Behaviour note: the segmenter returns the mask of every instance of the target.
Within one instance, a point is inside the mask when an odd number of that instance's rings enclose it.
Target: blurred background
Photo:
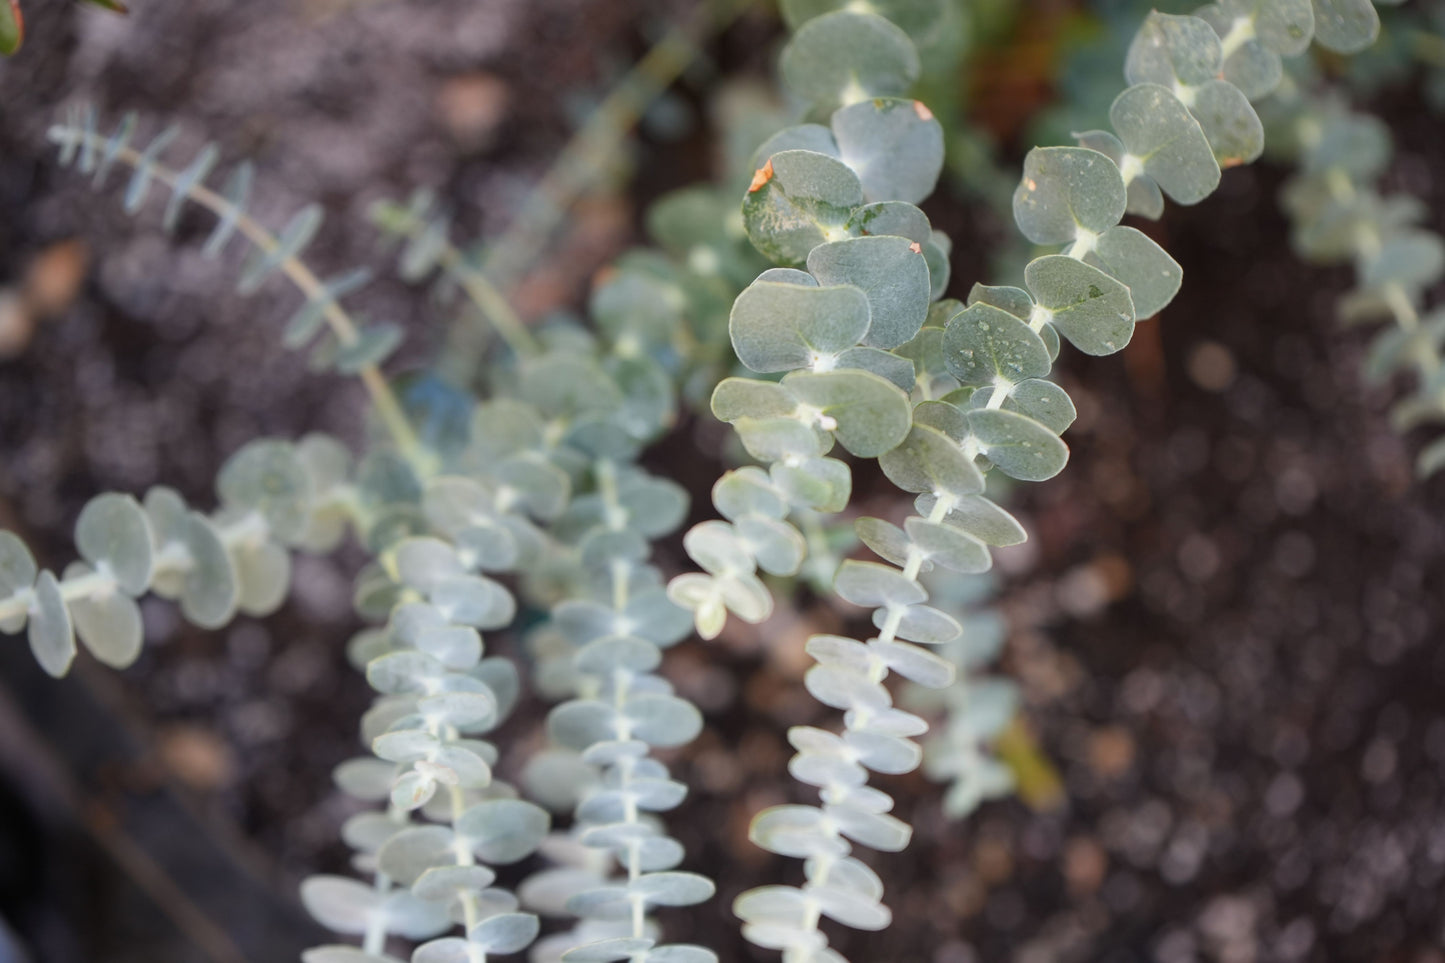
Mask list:
[[[916,833],[907,853],[869,857],[886,881],[896,922],[885,934],[838,933],[837,946],[857,963],[1011,961],[1445,961],[1445,481],[1412,480],[1413,441],[1387,429],[1388,386],[1365,389],[1359,373],[1366,340],[1333,320],[1351,271],[1304,266],[1292,253],[1276,197],[1289,169],[1267,162],[1228,172],[1217,195],[1148,229],[1186,267],[1182,294],[1115,358],[1064,356],[1058,374],[1079,406],[1068,470],[1015,502],[1033,538],[1000,556],[995,599],[1009,630],[1001,670],[1021,684],[1026,712],[1004,752],[1024,790],[957,823],[941,816],[941,789],[919,775],[885,780]],[[274,284],[249,301],[232,294],[237,259],[199,257],[210,221],[188,213],[174,239],[160,232],[159,201],[128,218],[114,186],[99,193],[55,162],[44,132],[62,106],[86,100],[111,120],[134,109],[148,132],[181,122],[173,157],[189,157],[206,139],[259,167],[253,212],[273,226],[313,199],[329,216],[307,259],[325,276],[367,263],[379,278],[350,303],[408,332],[397,371],[424,372],[449,343],[457,311],[400,282],[365,213],[371,202],[430,186],[454,209],[460,237],[497,237],[608,91],[671,29],[697,38],[684,70],[612,151],[592,150],[580,194],[510,292],[527,319],[582,305],[594,274],[641,235],[642,211],[665,191],[720,174],[725,140],[759,110],[784,30],[765,0],[716,28],[694,3],[659,0],[134,0],[129,18],[61,0],[28,0],[26,47],[0,66],[0,527],[19,532],[48,566],[68,562],[75,514],[92,493],[167,483],[204,507],[221,460],[253,436],[326,430],[358,444],[365,402],[358,383],[315,374],[277,342],[296,295]],[[353,631],[349,581],[364,559],[356,550],[298,561],[295,593],[277,615],[204,634],[159,601],[145,604],[148,645],[136,666],[117,674],[84,659],[62,684],[43,676],[18,638],[0,639],[0,961],[286,961],[323,936],[298,906],[299,879],[346,863],[337,828],[349,811],[328,773],[355,752],[368,689],[343,656]],[[953,165],[925,210],[954,239],[952,296],[1000,275],[1017,253],[1005,203],[1024,151],[1102,123],[1128,40],[1149,5],[1121,0],[977,0],[958,67],[939,84]],[[799,621],[671,649],[665,672],[708,713],[704,736],[676,756],[693,794],[669,819],[695,868],[718,877],[719,899],[690,913],[659,914],[671,934],[712,947],[727,962],[769,958],[741,942],[728,905],[739,890],[798,871],[746,842],[750,815],[801,793],[785,776],[787,725],[832,720],[801,688],[809,600]],[[1385,184],[1423,199],[1435,230],[1445,229],[1443,8],[1419,1],[1389,12],[1379,52],[1323,65],[1352,100],[1390,123],[1398,150]],[[700,497],[716,473],[715,433],[690,419],[650,459],[655,471],[684,463]],[[502,734],[504,776],[540,743],[545,704],[525,701]],[[860,474],[857,511],[894,496]]]

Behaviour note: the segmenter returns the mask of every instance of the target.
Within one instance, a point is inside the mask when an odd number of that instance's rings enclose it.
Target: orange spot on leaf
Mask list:
[[[922,254],[921,246],[918,242],[914,242],[910,244],[910,250],[917,254]]]
[[[928,107],[920,101],[914,100],[914,108],[915,112],[921,120],[926,121],[933,119],[934,115]]]
[[[769,159],[764,166],[756,171],[748,190],[749,193],[757,191],[769,182],[774,176],[773,160]]]

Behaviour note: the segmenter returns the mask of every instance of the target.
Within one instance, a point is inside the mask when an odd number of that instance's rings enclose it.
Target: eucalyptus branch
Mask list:
[[[406,245],[401,257],[401,273],[408,281],[418,281],[439,269],[465,292],[477,309],[478,317],[488,322],[516,354],[523,358],[535,356],[541,352],[541,345],[499,289],[478,266],[475,258],[452,243],[449,237],[449,222],[445,215],[436,212],[434,198],[429,192],[419,191],[406,206],[384,200],[372,208],[371,219],[382,231],[406,240]]]
[[[1420,224],[1427,212],[1424,205],[1410,195],[1383,195],[1378,184],[1393,154],[1388,131],[1374,118],[1349,111],[1326,95],[1313,95],[1291,78],[1276,97],[1276,120],[1297,146],[1300,171],[1286,186],[1281,201],[1294,220],[1293,245],[1304,258],[1321,263],[1353,262],[1358,286],[1341,302],[1340,315],[1348,323],[1391,322],[1372,342],[1363,373],[1369,381],[1380,384],[1401,371],[1413,375],[1413,393],[1395,404],[1390,416],[1398,431],[1445,422],[1445,308],[1425,309],[1427,290],[1445,275],[1445,239]],[[1445,467],[1445,439],[1438,438],[1423,447],[1416,460],[1417,473],[1424,478]]]
[[[219,222],[206,247],[208,255],[218,254],[233,232],[240,232],[260,254],[249,263],[239,287],[245,294],[255,290],[274,270],[283,273],[307,299],[304,308],[291,323],[285,339],[294,347],[311,340],[322,320],[333,333],[340,350],[325,352],[324,358],[341,370],[355,372],[362,381],[381,420],[404,455],[413,460],[421,455],[420,445],[398,401],[378,366],[397,344],[400,332],[391,327],[362,328],[338,302],[338,297],[364,282],[355,274],[330,282],[322,281],[299,256],[320,226],[321,210],[313,205],[298,213],[278,236],[245,212],[251,180],[249,164],[235,170],[224,194],[210,189],[203,183],[216,162],[217,150],[209,144],[186,170],[176,170],[159,163],[157,159],[177,133],[172,127],[141,150],[130,146],[135,118],[126,118],[109,138],[96,132],[93,112],[85,109],[74,120],[51,127],[49,138],[61,147],[62,164],[78,159],[81,173],[93,173],[98,186],[116,163],[134,169],[126,194],[126,209],[132,213],[141,207],[153,179],[173,192],[166,216],[166,228],[174,226],[182,200],[188,200],[215,214]]]
[[[938,25],[913,5],[884,3],[861,9],[796,1],[783,7],[796,32],[780,57],[783,81],[829,125],[808,124],[782,131],[758,150],[760,164],[742,205],[750,240],[776,264],[736,298],[729,327],[739,361],[756,373],[786,372],[780,383],[739,377],[722,382],[713,396],[714,414],[733,425],[748,452],[771,467],[729,473],[714,492],[715,507],[727,520],[696,525],[683,544],[703,572],[680,576],[669,586],[675,600],[693,610],[700,635],[717,636],[730,612],[753,623],[768,617],[773,601],[755,571],[795,571],[808,544],[783,518],[790,506],[837,512],[848,502],[848,466],[824,457],[835,442],[857,457],[876,458],[894,484],[921,497],[902,530],[879,519],[860,519],[859,535],[886,563],[846,561],[833,580],[838,595],[872,610],[878,635],[865,643],[829,635],[810,638],[809,690],[822,702],[845,711],[843,736],[805,727],[792,730],[794,776],[820,788],[822,807],[776,806],[755,818],[751,837],[766,849],[804,859],[805,885],[750,890],[734,905],[749,940],[795,959],[841,961],[817,927],[822,914],[863,929],[888,925],[880,881],[848,854],[853,842],[891,850],[906,846],[910,828],[887,813],[893,800],[866,784],[866,770],[903,773],[918,765],[924,720],[895,708],[883,681],[891,669],[944,688],[952,681],[953,665],[910,643],[948,643],[963,630],[951,615],[930,606],[918,578],[924,563],[977,572],[992,565],[988,546],[1023,540],[1022,526],[984,495],[987,471],[1038,482],[1061,472],[1069,453],[1060,436],[1076,416],[1067,394],[1047,379],[1063,339],[1090,356],[1112,354],[1128,344],[1137,321],[1163,310],[1178,290],[1183,272],[1167,253],[1139,230],[1119,224],[1126,211],[1157,218],[1166,195],[1184,205],[1201,202],[1218,186],[1222,168],[1251,161],[1263,150],[1263,127],[1249,100],[1278,84],[1280,56],[1301,53],[1313,35],[1338,50],[1371,42],[1379,21],[1367,1],[1334,8],[1318,23],[1308,0],[1232,0],[1191,18],[1151,14],[1128,51],[1127,88],[1110,108],[1112,131],[1080,134],[1082,146],[1031,150],[1012,206],[1019,228],[1032,243],[1051,249],[1025,267],[1023,288],[974,286],[967,305],[944,301],[948,243],[915,205],[931,192],[942,164],[942,134],[926,105],[901,98],[919,76],[918,47]],[[934,396],[939,370],[954,380],[952,390]]]

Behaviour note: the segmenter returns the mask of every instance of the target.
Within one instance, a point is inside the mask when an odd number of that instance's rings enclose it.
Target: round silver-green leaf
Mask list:
[[[870,324],[863,341],[865,345],[891,349],[912,339],[926,319],[931,298],[931,284],[927,264],[919,245],[904,238],[891,236],[870,236],[847,239],[819,245],[807,257],[808,270],[824,285],[853,285],[865,292],[870,310]]]
[[[1116,98],[1110,109],[1111,123],[1128,153],[1139,160],[1145,172],[1176,202],[1187,205],[1198,203],[1214,191],[1220,179],[1220,169],[1208,140],[1199,122],[1169,89],[1155,84],[1138,84],[1127,89]]]
[[[784,378],[783,385],[803,403],[821,412],[823,417],[833,420],[831,431],[842,446],[857,457],[874,458],[896,447],[906,436],[911,424],[911,408],[907,395],[895,385],[876,375],[856,370],[795,371]]]
[[[784,371],[811,366],[820,359],[830,358],[855,345],[868,334],[871,315],[868,295],[859,287],[847,283],[824,287],[806,287],[793,284],[759,281],[745,289],[734,302],[729,321],[729,332],[738,359],[751,370],[762,372]]]
[[[313,491],[311,477],[291,443],[264,440],[248,443],[228,459],[217,478],[217,488],[221,501],[227,505],[259,512],[279,539],[298,539],[306,530]]]
[[[1163,14],[1156,11],[1150,13],[1134,38],[1126,57],[1125,76],[1130,84],[1150,83],[1170,87],[1175,85],[1196,86],[1214,79],[1221,69],[1222,57],[1221,40],[1211,25],[1200,17]]]
[[[1096,268],[1064,255],[1048,255],[1031,261],[1025,268],[1025,283],[1039,305],[1050,311],[1050,321],[1076,348],[1090,355],[1107,355],[1122,349],[1132,337],[1135,320],[1134,307],[1127,287]]]
[[[1039,422],[1014,412],[997,409],[971,411],[967,413],[969,428],[984,454],[1004,473],[1019,480],[1041,481],[1052,477],[1062,470],[1068,459],[1068,448],[1060,438]]]
[[[184,616],[194,624],[203,628],[217,628],[229,621],[235,613],[240,596],[237,574],[230,554],[216,529],[206,517],[191,511],[186,517],[182,535],[191,563],[184,576],[181,594],[181,609]]]
[[[1037,332],[1007,311],[980,302],[971,305],[950,319],[944,334],[943,345],[948,370],[962,385],[991,386],[1001,381],[1011,384],[1027,379],[1044,377],[1052,368],[1047,348]]]
[[[1165,307],[1177,293],[1182,283],[1182,268],[1162,247],[1134,227],[1116,226],[1102,234],[1084,259],[1085,263],[1104,271],[1127,286],[1137,319],[1149,318]]]
[[[1052,147],[1031,149],[1025,160],[1023,175],[1013,197],[1014,217],[1022,233],[1034,243],[1050,245],[1071,243],[1084,232],[1099,234],[1118,224],[1124,213],[1126,204],[1125,184],[1114,161],[1098,151],[1080,147]]]
[[[847,235],[847,225],[855,208],[864,202],[862,186],[856,174],[839,160],[814,151],[790,150],[774,154],[756,174],[753,183],[743,201],[743,213],[747,236],[760,253],[776,263],[787,266],[802,266],[813,247],[826,241]]]
[[[91,499],[82,511],[76,523],[75,538],[80,555],[93,566],[109,573],[127,595],[139,596],[149,588],[153,562],[152,532],[145,513],[133,497],[115,493],[106,493]]]
[[[898,201],[917,204],[933,192],[943,165],[944,155],[943,133],[941,125],[921,102],[899,98],[873,98],[844,106],[834,113],[831,123],[840,157],[859,176],[867,201]]]
[[[786,88],[821,111],[877,97],[902,96],[919,76],[920,68],[918,53],[907,34],[888,20],[873,14],[839,10],[808,20],[797,30],[781,54],[780,71]]]
[[[1323,47],[1341,53],[1356,53],[1372,45],[1379,36],[1380,18],[1371,0],[1312,0],[1314,16],[1314,38]]]
[[[34,594],[28,628],[28,640],[32,653],[45,672],[56,679],[66,674],[76,654],[76,647],[71,617],[62,595],[58,581],[52,572],[45,570],[40,572],[33,588]]]
[[[133,599],[118,591],[77,596],[67,602],[76,635],[97,660],[115,669],[123,669],[134,663],[141,651],[143,642],[143,626],[139,608]],[[92,572],[84,563],[75,562],[68,566],[64,574],[66,580],[85,577]]]
[[[915,423],[903,443],[879,458],[879,465],[890,480],[907,492],[929,492],[962,496],[983,491],[984,479],[971,459],[965,456],[958,444],[938,429]]]

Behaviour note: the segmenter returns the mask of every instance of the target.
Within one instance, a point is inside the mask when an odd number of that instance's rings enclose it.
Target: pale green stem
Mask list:
[[[376,365],[368,363],[357,372],[383,422],[401,452],[410,460],[421,462],[421,446],[396,396]],[[300,259],[288,256],[278,267],[308,300],[325,302],[324,319],[342,345],[354,344],[359,338],[355,322],[337,302],[329,297],[324,282]],[[191,201],[221,217],[234,216],[237,229],[261,252],[271,255],[279,246],[278,238],[244,211],[238,209],[221,195],[202,185],[187,186],[186,195]],[[117,151],[114,159],[132,168],[148,163],[153,177],[172,191],[176,189],[181,174],[160,164],[145,160],[140,152],[126,145]],[[102,151],[107,150],[108,140],[99,134],[77,131],[80,136]]]
[[[1221,40],[1221,62],[1225,61],[1244,44],[1256,36],[1255,21],[1251,15],[1246,17],[1237,17],[1233,22],[1228,32]]]

